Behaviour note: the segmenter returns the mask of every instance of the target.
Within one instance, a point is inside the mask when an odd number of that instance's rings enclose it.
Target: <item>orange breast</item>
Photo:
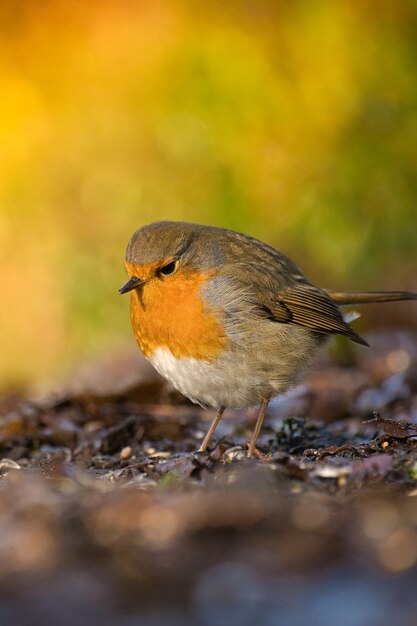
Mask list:
[[[224,328],[215,313],[201,299],[200,291],[202,284],[211,276],[189,271],[180,268],[175,274],[166,279],[152,278],[140,288],[132,292],[131,301],[131,320],[135,336],[140,348],[148,358],[158,347],[168,348],[176,358],[189,357],[213,361],[227,344],[227,339]]]

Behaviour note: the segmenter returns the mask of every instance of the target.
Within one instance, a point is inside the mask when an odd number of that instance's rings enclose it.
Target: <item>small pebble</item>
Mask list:
[[[19,470],[22,468],[21,467],[18,463],[11,459],[7,458],[3,458],[0,462],[0,473],[6,473],[11,470]]]
[[[84,426],[84,431],[88,433],[97,431],[98,430],[104,427],[104,423],[102,421],[98,420],[94,420],[87,422]]]
[[[123,448],[122,449],[120,452],[120,458],[123,459],[127,459],[131,456],[132,452],[132,448],[129,446],[127,446]]]
[[[245,459],[246,458],[246,454],[239,445],[234,447],[230,448],[224,452],[223,456],[223,460],[227,462],[237,461],[241,461]]]
[[[352,473],[352,468],[349,466],[320,465],[319,465],[314,468],[313,473],[314,475],[323,478],[336,478],[340,479],[340,477],[348,475]]]

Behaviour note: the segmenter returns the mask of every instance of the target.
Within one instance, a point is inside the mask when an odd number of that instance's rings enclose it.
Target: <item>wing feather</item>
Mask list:
[[[303,326],[319,333],[344,335],[355,342],[364,345],[368,345],[364,339],[358,335],[344,319],[342,314],[335,302],[323,291],[306,282],[289,287],[280,294],[271,310],[277,322],[289,323]]]

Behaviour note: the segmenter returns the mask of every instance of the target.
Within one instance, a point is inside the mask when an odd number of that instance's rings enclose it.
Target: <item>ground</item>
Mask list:
[[[209,454],[195,452],[214,414],[189,404],[156,377],[112,393],[68,392],[34,401],[20,396],[4,396],[0,422],[0,624],[126,625],[175,626],[315,625],[366,626],[410,625],[416,624],[417,497],[417,336],[411,332],[389,331],[370,334],[371,349],[358,349],[347,358],[325,357],[300,387],[271,403],[255,460],[244,456],[256,414],[255,410],[230,412],[219,426]]]

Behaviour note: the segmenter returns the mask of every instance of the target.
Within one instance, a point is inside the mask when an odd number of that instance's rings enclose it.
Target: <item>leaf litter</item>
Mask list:
[[[382,331],[375,336],[377,348],[373,355],[360,353],[348,365],[329,360],[322,362],[300,387],[271,403],[255,459],[246,459],[246,446],[257,411],[233,411],[219,424],[210,453],[195,452],[214,414],[190,405],[157,377],[116,392],[69,392],[35,401],[24,397],[4,398],[0,421],[0,621],[19,624],[53,621],[58,624],[232,625],[281,623],[290,626],[305,624],[383,625],[416,623],[417,599],[413,591],[417,576],[417,337],[403,332],[398,345]]]

